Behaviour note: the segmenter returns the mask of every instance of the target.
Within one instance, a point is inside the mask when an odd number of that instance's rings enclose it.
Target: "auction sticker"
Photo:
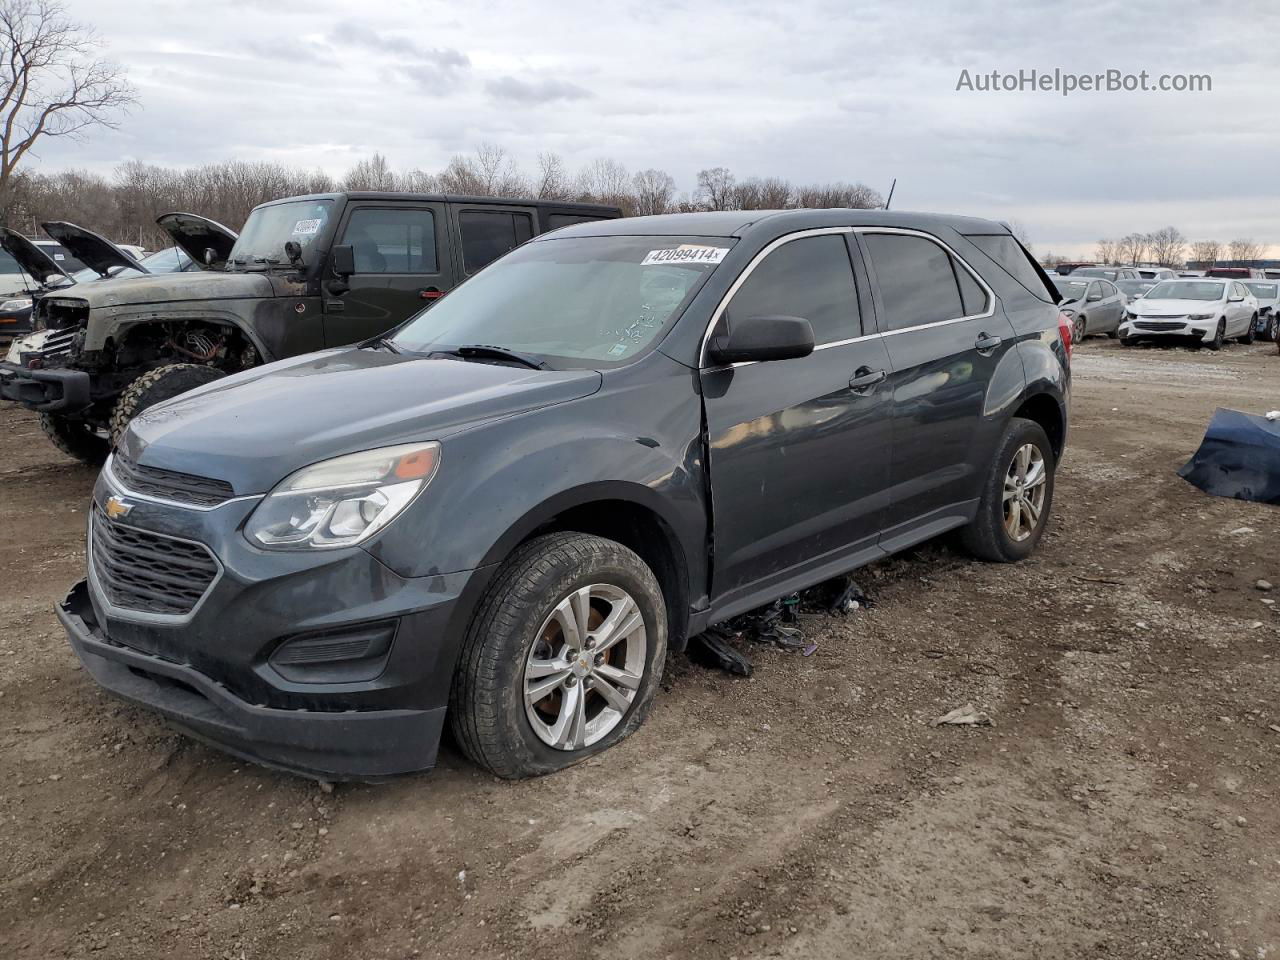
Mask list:
[[[728,252],[728,248],[688,244],[683,244],[677,247],[650,251],[642,261],[642,265],[700,263],[715,264],[720,263]]]
[[[310,219],[300,220],[295,223],[292,232],[293,235],[309,235],[318,233],[323,220],[318,219]]]

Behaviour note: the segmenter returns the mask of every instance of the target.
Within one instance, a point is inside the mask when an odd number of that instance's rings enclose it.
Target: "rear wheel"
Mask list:
[[[223,377],[225,373],[215,368],[198,364],[171,364],[151,370],[134,380],[122,393],[118,399],[112,414],[110,426],[110,440],[112,448],[118,445],[130,421],[136,416],[151,406]]]
[[[1264,339],[1271,341],[1277,341],[1277,317],[1273,314],[1268,320],[1267,326],[1264,335]]]
[[[520,547],[500,568],[481,602],[464,639],[451,691],[449,717],[458,744],[471,760],[498,776],[514,779],[550,773],[595,755],[637,730],[647,715],[659,682],[666,655],[667,629],[664,598],[653,572],[634,552],[614,541],[568,531],[540,537]]]
[[[1247,331],[1244,335],[1238,338],[1239,342],[1246,345],[1250,345],[1254,343],[1257,321],[1257,315],[1255,314],[1250,319]]]
[[[996,562],[1012,562],[1024,559],[1032,553],[1041,538],[1051,509],[1056,465],[1052,447],[1043,428],[1035,421],[1014,417],[1007,427],[985,484],[977,513],[973,521],[961,531],[962,542],[968,550],[981,559]]]
[[[41,428],[55,446],[65,454],[87,465],[100,466],[105,460],[110,448],[109,440],[85,421],[71,419],[44,412],[40,417]]]

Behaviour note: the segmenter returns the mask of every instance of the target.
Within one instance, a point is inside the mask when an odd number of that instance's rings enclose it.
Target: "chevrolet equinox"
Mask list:
[[[1005,226],[977,219],[848,209],[700,213],[582,223],[527,241],[383,337],[246,370],[152,407],[134,419],[97,480],[90,513],[87,574],[58,609],[75,651],[97,681],[118,696],[153,709],[190,734],[253,760],[325,779],[371,779],[432,767],[446,720],[465,755],[503,778],[548,773],[605,750],[640,727],[654,698],[668,650],[718,622],[953,529],[978,558],[1009,562],[1028,556],[1044,532],[1067,431],[1070,334],[1051,284]]]

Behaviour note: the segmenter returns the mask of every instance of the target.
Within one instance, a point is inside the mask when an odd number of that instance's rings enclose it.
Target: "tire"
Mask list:
[[[1277,319],[1274,314],[1269,318],[1267,327],[1264,333],[1264,339],[1273,342],[1277,340]]]
[[[1130,347],[1135,345],[1140,341],[1135,337],[1124,337],[1120,338],[1121,346]]]
[[[1216,351],[1220,350],[1224,342],[1225,336],[1226,322],[1224,318],[1219,321],[1215,336],[1211,341],[1203,344],[1211,350]]]
[[[1118,329],[1114,329],[1107,332],[1108,338],[1113,340],[1118,339],[1119,335],[1118,333]]]
[[[555,772],[604,751],[639,728],[648,713],[661,678],[667,647],[666,606],[655,575],[637,554],[617,542],[580,533],[562,532],[539,537],[519,547],[497,572],[479,604],[462,643],[450,693],[449,716],[455,739],[467,758],[500,778],[517,779]],[[595,658],[567,658],[555,651],[572,647],[568,634],[553,617],[558,607],[574,613],[573,596],[589,589],[588,630],[600,628],[599,617],[618,608],[601,609],[600,589],[624,593],[636,606],[644,627]],[[599,721],[594,740],[588,735],[555,747],[548,738],[556,732],[551,720],[563,718],[570,703],[585,703],[587,727]],[[600,691],[602,682],[617,694],[625,685],[606,683],[606,677],[625,673],[637,678],[630,703],[618,711]],[[536,659],[547,665],[539,676],[551,687],[533,706],[526,703],[527,668]],[[584,654],[594,641],[590,633],[577,649]],[[613,674],[596,671],[605,656]],[[570,669],[550,669],[552,663],[563,663]],[[592,672],[582,677],[580,667]],[[578,700],[569,700],[576,688]]]
[[[973,521],[961,530],[961,542],[977,558],[993,562],[1015,562],[1024,559],[1033,552],[1041,537],[1051,511],[1056,463],[1051,445],[1043,428],[1034,421],[1021,418],[1012,418],[1006,428],[983,489],[978,511]],[[1026,447],[1032,447],[1038,456],[1043,479],[1040,483],[1010,489],[1043,490],[1042,496],[1030,495],[1033,505],[1038,499],[1039,511],[1032,524],[1019,523],[1027,528],[1024,538],[1015,538],[1011,532],[1005,506],[1006,478],[1016,478],[1020,465],[1014,461]],[[1019,507],[1019,515],[1023,520],[1031,518],[1031,513],[1022,514]]]
[[[41,413],[40,418],[41,428],[53,444],[61,451],[71,457],[89,466],[102,466],[110,449],[109,441],[97,433],[91,425],[84,421],[71,419],[48,413]]]
[[[110,443],[113,448],[118,445],[130,421],[141,412],[156,404],[223,377],[225,373],[215,368],[198,364],[172,364],[153,369],[134,380],[120,395],[113,410],[110,423]]]
[[[1250,320],[1246,334],[1238,338],[1238,342],[1245,345],[1252,345],[1255,340],[1255,330],[1257,322],[1257,315],[1255,314]]]
[[[1083,316],[1077,316],[1073,324],[1072,329],[1073,345],[1082,343],[1087,335],[1087,319]]]

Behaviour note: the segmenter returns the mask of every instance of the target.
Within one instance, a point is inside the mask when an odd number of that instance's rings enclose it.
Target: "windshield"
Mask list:
[[[1062,296],[1063,302],[1082,299],[1085,295],[1088,287],[1088,281],[1064,279],[1056,281],[1055,284]]]
[[[1244,285],[1257,297],[1265,299],[1271,299],[1276,298],[1278,288],[1276,284],[1272,284],[1249,282]]]
[[[1145,300],[1169,300],[1178,299],[1208,301],[1214,301],[1222,298],[1224,285],[1220,283],[1199,281],[1164,281],[1154,286],[1145,296]]]
[[[274,204],[260,207],[252,211],[229,256],[228,263],[238,266],[251,266],[255,264],[288,263],[283,247],[290,239],[301,244],[303,259],[306,263],[311,245],[323,231],[332,209],[332,200],[308,200]]]
[[[1154,282],[1149,280],[1130,280],[1120,280],[1116,284],[1122,292],[1130,296],[1141,294],[1150,289],[1154,286]]]
[[[533,355],[555,367],[607,367],[626,362],[644,351],[673,322],[735,241],[725,238],[659,236],[567,238],[528,243],[490,265],[410,321],[394,335],[395,346],[413,352],[447,351],[466,345],[498,346]]]

